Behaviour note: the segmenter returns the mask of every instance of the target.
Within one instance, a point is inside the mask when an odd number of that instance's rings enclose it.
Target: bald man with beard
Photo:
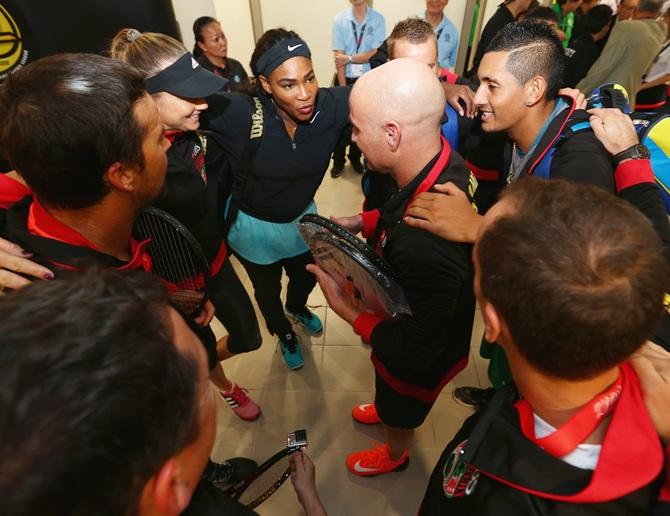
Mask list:
[[[451,181],[471,197],[475,183],[462,159],[439,134],[445,102],[444,92],[434,72],[424,64],[414,59],[396,59],[368,72],[356,82],[350,97],[352,138],[364,153],[372,169],[391,176],[398,188],[381,209],[335,220],[354,233],[363,232],[364,237],[377,236],[377,251],[392,267],[411,307],[412,315],[395,320],[384,320],[351,304],[349,299],[329,275],[314,265],[307,266],[316,276],[331,308],[353,326],[355,332],[371,345],[376,384],[374,402],[353,407],[352,417],[362,424],[382,424],[387,442],[368,450],[358,451],[347,456],[349,472],[362,477],[406,469],[409,459],[408,451],[415,429],[422,424],[442,389],[467,363],[474,310],[474,297],[472,289],[471,246],[441,239],[425,231],[407,226],[402,219],[409,203],[418,193],[431,190],[434,185]]]

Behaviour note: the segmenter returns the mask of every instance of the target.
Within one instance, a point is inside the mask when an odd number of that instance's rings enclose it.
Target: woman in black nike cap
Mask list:
[[[304,267],[313,260],[295,225],[303,214],[316,212],[314,196],[329,165],[331,153],[348,121],[348,88],[319,88],[307,43],[294,32],[283,29],[273,29],[264,33],[255,47],[250,64],[256,83],[250,96],[217,93],[208,99],[210,106],[205,123],[233,159],[237,171],[228,220],[231,225],[227,240],[229,246],[244,265],[254,286],[255,296],[270,332],[278,336],[283,359],[289,368],[296,369],[303,366],[302,352],[289,318],[303,326],[308,333],[317,334],[323,330],[318,317],[306,307],[308,297],[315,284],[314,278]],[[285,307],[280,298],[282,274],[285,270],[289,278]]]
[[[147,72],[147,89],[154,94],[161,111],[162,97],[167,91],[169,103],[186,102],[193,106],[194,116],[197,105],[208,105],[207,111],[199,108],[203,127],[211,131],[209,141],[218,143],[224,148],[234,171],[226,223],[227,243],[245,267],[253,283],[256,299],[270,332],[278,336],[283,359],[290,369],[299,369],[304,363],[298,339],[292,327],[289,317],[314,335],[322,331],[321,321],[306,306],[308,296],[315,285],[315,279],[305,268],[312,258],[294,223],[305,213],[315,212],[314,195],[330,162],[330,155],[348,121],[348,88],[319,88],[313,68],[309,46],[295,32],[272,28],[259,39],[251,59],[251,68],[256,80],[254,89],[247,95],[220,91],[195,102],[193,92],[182,90],[191,83],[185,78],[190,57],[181,57],[173,65],[157,58],[165,49],[177,46],[186,52],[178,41],[163,35],[150,41],[145,33],[124,46],[128,51],[116,50],[113,55]],[[280,296],[283,270],[289,277],[285,307]],[[160,71],[151,69],[154,58]]]

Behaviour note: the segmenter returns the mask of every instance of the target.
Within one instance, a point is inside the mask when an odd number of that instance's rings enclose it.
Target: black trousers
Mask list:
[[[219,273],[211,278],[209,297],[216,310],[216,316],[221,322],[229,333],[227,346],[229,351],[236,354],[252,351],[260,347],[262,340],[255,312],[250,299],[244,287],[238,277],[229,259],[226,259]]]
[[[351,127],[348,123],[346,127],[343,131],[333,151],[332,157],[334,166],[340,168],[344,167],[345,161],[345,152],[348,145],[349,147],[349,158],[351,162],[360,161],[361,157],[361,152],[355,143],[351,143]],[[347,78],[346,81],[347,85],[354,84],[356,79]]]
[[[280,296],[282,271],[286,270],[289,280],[287,290],[286,307],[289,311],[296,312],[301,310],[305,307],[308,297],[316,283],[316,277],[305,269],[306,265],[314,262],[311,253],[307,252],[297,256],[266,265],[254,264],[237,255],[247,272],[253,284],[255,298],[262,313],[270,333],[282,336],[292,331],[292,325],[285,315]]]

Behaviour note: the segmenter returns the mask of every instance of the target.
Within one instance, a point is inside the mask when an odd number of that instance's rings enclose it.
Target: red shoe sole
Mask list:
[[[243,417],[235,413],[235,414],[238,418],[243,420],[246,421],[254,421],[258,419],[262,413],[262,411],[259,411],[255,416],[251,417]]]
[[[382,423],[381,419],[377,416],[378,417],[374,420],[363,420],[356,417],[355,414],[356,409],[355,407],[352,411],[352,417],[356,422],[367,425],[381,424]]]

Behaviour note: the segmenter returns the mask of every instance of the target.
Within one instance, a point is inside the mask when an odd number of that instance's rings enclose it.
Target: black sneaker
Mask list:
[[[341,165],[333,165],[330,172],[331,177],[336,178],[342,175],[343,171],[343,166]]]
[[[479,409],[485,406],[497,391],[493,388],[488,388],[484,389],[475,387],[458,387],[453,392],[453,399],[462,405]]]
[[[221,463],[217,463],[210,460],[207,465],[203,474],[203,478],[211,482],[217,487],[222,488],[235,483],[247,477],[257,469],[258,465],[254,460],[246,458],[239,457],[226,460]]]

